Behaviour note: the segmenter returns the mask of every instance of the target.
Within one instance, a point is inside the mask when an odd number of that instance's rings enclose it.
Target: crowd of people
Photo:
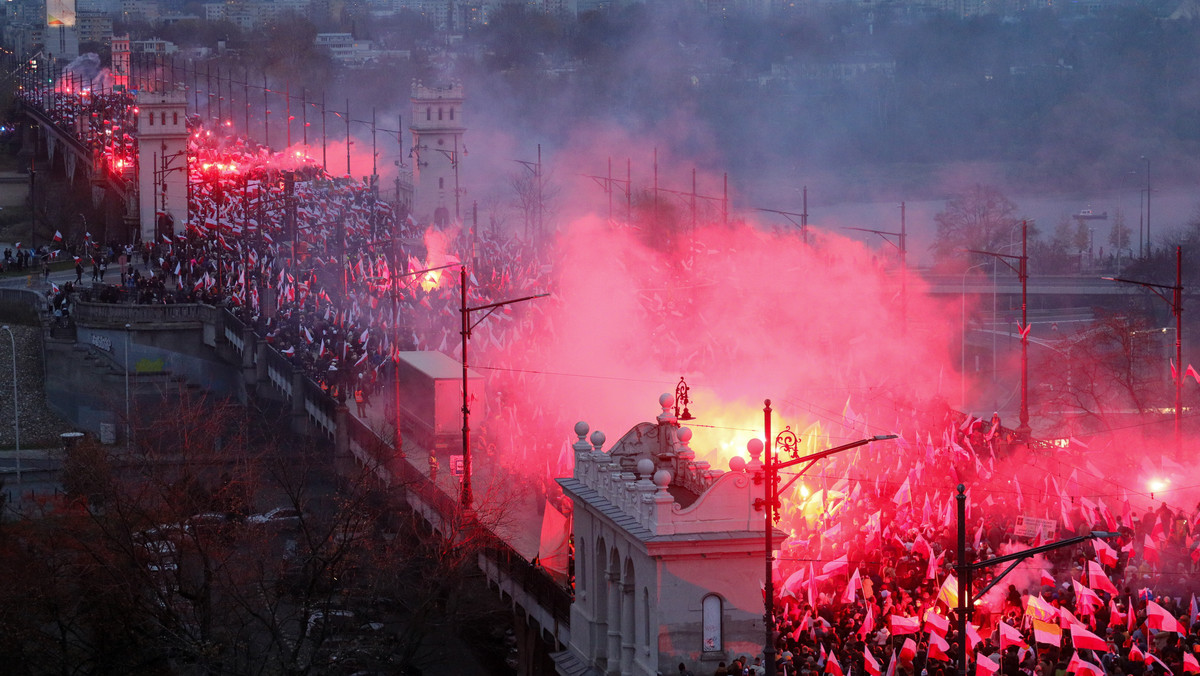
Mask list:
[[[958,604],[956,495],[949,487],[966,483],[966,563],[980,562],[1095,531],[1113,534],[1022,559],[1010,573],[1005,565],[983,566],[973,575],[973,609],[965,636],[971,675],[987,676],[1001,670],[1004,676],[1062,676],[1067,673],[1104,674],[1199,673],[1200,628],[1194,591],[1200,553],[1200,510],[1154,502],[1116,484],[1078,451],[1022,445],[995,415],[989,420],[966,416],[939,402],[928,402],[904,417],[917,425],[894,442],[898,449],[881,444],[827,460],[820,488],[799,488],[782,503],[788,538],[781,548],[777,575],[778,671],[790,674],[908,674],[932,676],[955,673],[961,643],[954,610]],[[848,406],[839,434],[866,434],[865,424]],[[737,670],[716,673],[756,673],[749,660]],[[1008,574],[982,596],[977,593],[1003,572]]]
[[[796,484],[782,502],[782,525],[790,536],[781,545],[777,575],[777,666],[781,673],[941,676],[954,670],[965,637],[974,676],[1059,676],[1075,673],[1143,676],[1153,672],[1199,673],[1200,634],[1192,583],[1197,570],[1200,508],[1143,504],[1146,498],[1104,483],[1112,474],[1079,459],[1069,474],[1051,460],[1055,453],[1022,445],[999,420],[965,416],[941,402],[906,403],[897,395],[883,418],[909,421],[897,440],[830,458],[816,481]],[[89,299],[149,303],[200,302],[226,306],[321,385],[343,396],[354,390],[370,402],[388,381],[394,357],[400,350],[431,349],[459,355],[459,304],[477,305],[547,289],[555,268],[549,250],[477,230],[446,231],[424,228],[380,199],[369,183],[331,175],[307,158],[283,155],[189,119],[189,217],[116,260],[87,234],[77,273],[81,283],[85,261],[94,267]],[[528,446],[553,447],[560,441],[538,433],[568,428],[553,412],[524,412],[501,393],[523,390],[528,376],[518,356],[505,349],[537,329],[547,312],[533,303],[525,313],[497,316],[475,328],[471,349],[496,368],[486,372],[489,392],[483,447],[502,445],[521,462]],[[48,109],[58,123],[77,130],[115,168],[136,158],[134,99],[126,92],[90,94],[60,89]],[[972,485],[966,497],[967,562],[981,561],[1093,530],[1117,533],[1026,559],[977,602],[964,637],[960,637],[951,611],[957,604],[957,502],[952,486]],[[760,673],[761,654],[720,666],[717,674]],[[869,431],[847,402],[840,433],[851,436]],[[1003,569],[997,565],[979,570],[972,589],[980,589]],[[104,282],[102,266],[119,264],[121,286]],[[467,289],[460,288],[455,265],[471,261]],[[534,467],[539,478],[563,474],[563,467]],[[803,433],[810,440],[829,434],[818,426]]]

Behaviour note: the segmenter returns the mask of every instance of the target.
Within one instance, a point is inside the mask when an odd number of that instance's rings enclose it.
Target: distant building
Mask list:
[[[177,52],[178,48],[173,42],[155,38],[143,40],[130,40],[130,51],[135,54],[172,54]]]
[[[113,37],[113,22],[111,16],[98,12],[80,12],[78,16],[78,30],[80,43],[92,43],[109,44]]]

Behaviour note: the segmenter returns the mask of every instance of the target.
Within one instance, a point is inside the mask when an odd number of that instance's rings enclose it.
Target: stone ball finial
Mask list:
[[[653,483],[661,490],[663,490],[670,485],[672,478],[671,472],[665,469],[661,469],[653,474]]]
[[[674,396],[669,393],[662,393],[658,400],[660,406],[663,410],[665,412],[673,407],[674,403]]]
[[[764,444],[762,440],[757,438],[752,438],[747,443],[747,450],[753,460],[757,461],[760,455],[762,455],[764,448]]]
[[[580,440],[586,439],[590,428],[588,424],[584,421],[579,421],[574,426],[574,431]]]
[[[644,458],[639,460],[636,467],[639,479],[645,479],[650,477],[654,471],[655,467],[654,461],[648,458]]]
[[[729,461],[729,467],[731,471],[740,473],[745,470],[746,464],[745,459],[739,456],[733,456]]]
[[[598,452],[606,441],[606,436],[602,431],[596,430],[591,435],[590,439],[593,446]]]
[[[677,431],[677,437],[680,443],[687,445],[693,436],[693,432],[688,427],[684,426],[679,428]]]

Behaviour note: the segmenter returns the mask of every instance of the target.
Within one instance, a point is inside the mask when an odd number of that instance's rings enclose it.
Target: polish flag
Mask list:
[[[866,645],[863,646],[864,662],[864,667],[867,673],[873,676],[882,676],[882,671],[880,663],[876,660],[868,649]]]
[[[1040,581],[1041,585],[1053,587],[1057,584],[1055,579],[1049,572],[1042,568]]]
[[[1181,635],[1186,635],[1187,631],[1178,621],[1175,617],[1159,605],[1152,601],[1147,601],[1146,609],[1147,623],[1149,628],[1161,631],[1169,631],[1177,633]]]
[[[56,230],[53,239],[53,241],[59,242],[63,241],[63,236],[60,231]]]
[[[1162,667],[1165,673],[1169,675],[1173,673],[1169,666],[1158,657],[1158,656],[1148,652],[1145,657],[1145,664],[1149,667],[1156,663]]]
[[[1111,546],[1099,539],[1094,539],[1093,544],[1098,558],[1102,564],[1110,566],[1116,566],[1118,562],[1118,554]],[[1093,582],[1092,587],[1099,588]]]
[[[1131,644],[1128,658],[1131,662],[1138,661],[1144,661],[1145,657],[1136,642]]]
[[[848,556],[844,554],[844,555],[837,559],[827,563],[823,567],[821,572],[825,575],[832,575],[840,573],[849,574],[849,567]]]
[[[944,638],[935,634],[930,634],[929,639],[927,655],[929,659],[934,659],[949,662],[950,660],[948,653],[949,649],[949,645]]]
[[[1183,669],[1184,673],[1200,673],[1200,662],[1190,653],[1185,652],[1183,656]]]
[[[1160,560],[1157,542],[1148,535],[1144,536],[1144,545],[1142,554],[1145,562],[1157,564]]]
[[[1076,674],[1079,676],[1104,676],[1104,671],[1098,666],[1086,661],[1082,660],[1076,651],[1073,655],[1067,667],[1067,672]]]
[[[1198,384],[1200,382],[1200,372],[1197,372],[1193,365],[1189,363],[1185,373],[1185,377],[1190,376],[1194,378]],[[1185,672],[1187,670],[1185,664]]]
[[[1115,603],[1115,599],[1110,599],[1110,625],[1115,626],[1121,623],[1125,619],[1125,615],[1119,609]]]
[[[1000,646],[1002,651],[1011,646],[1028,647],[1019,631],[1013,627],[1003,622],[999,622],[999,632]]]
[[[912,662],[917,653],[917,647],[912,638],[907,638],[902,645],[900,652],[900,658],[901,664],[909,668],[912,668]]]
[[[975,676],[991,676],[999,671],[999,665],[984,655],[978,655],[977,658],[976,665]]]
[[[1105,640],[1084,628],[1081,624],[1077,624],[1070,627],[1072,642],[1076,650],[1092,650],[1102,652],[1107,652],[1109,648]]]
[[[875,622],[874,615],[874,605],[868,605],[867,611],[862,624],[857,633],[861,640],[866,640],[866,636],[874,629]],[[879,676],[877,673],[875,676]]]
[[[1087,607],[1089,611],[1082,614],[1090,614],[1090,609],[1101,607],[1103,603],[1099,597],[1093,590],[1082,584],[1077,580],[1071,580],[1076,594],[1076,602]],[[1095,562],[1088,562],[1094,565]]]
[[[948,620],[937,613],[932,608],[927,611],[925,619],[924,630],[940,636],[944,638],[948,632],[949,628],[949,624]]]
[[[854,603],[857,589],[861,586],[861,580],[858,568],[856,567],[848,582],[846,590],[843,599],[845,603],[850,604]]]
[[[823,673],[832,675],[833,676],[844,676],[844,673],[837,660],[836,655],[831,653],[828,656]]]
[[[982,642],[982,638],[978,632],[978,627],[968,621],[966,629],[967,639],[967,648],[969,652],[973,652],[976,646]]]
[[[1105,574],[1101,565],[1095,561],[1088,561],[1087,567],[1088,571],[1088,580],[1092,589],[1106,592],[1114,596],[1119,594],[1118,590]]]
[[[890,632],[894,635],[915,634],[920,631],[920,623],[917,617],[909,617],[892,614],[889,618]]]

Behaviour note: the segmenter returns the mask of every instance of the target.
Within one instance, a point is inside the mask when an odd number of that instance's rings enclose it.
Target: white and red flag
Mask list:
[[[1200,674],[1200,663],[1190,652],[1185,652],[1183,655],[1183,669],[1184,673],[1195,673]],[[1189,369],[1191,368],[1189,364]]]
[[[936,634],[944,638],[947,634],[949,629],[949,623],[947,619],[934,611],[931,607],[927,612],[925,617],[924,630],[933,634]]]
[[[57,230],[56,229],[53,239],[53,241],[58,242],[62,242],[63,240],[63,236],[61,232]]]
[[[1118,590],[1105,574],[1101,565],[1095,561],[1087,561],[1088,581],[1091,588],[1097,590],[1106,592],[1114,596],[1119,594]]]
[[[1109,648],[1108,644],[1104,639],[1089,631],[1080,624],[1076,624],[1070,627],[1073,645],[1076,650],[1091,650],[1103,652],[1107,652]]]
[[[1099,539],[1093,539],[1093,545],[1098,559],[1103,565],[1116,566],[1118,562],[1118,554],[1111,546]],[[1094,583],[1091,583],[1093,588],[1102,589]]]
[[[873,676],[882,676],[882,669],[880,664],[872,654],[865,644],[863,647],[864,659],[864,667],[867,673]]]
[[[983,655],[977,655],[975,676],[991,676],[999,671],[999,665],[988,657]]]
[[[998,622],[1000,647],[1002,651],[1006,649],[1010,646],[1027,647],[1027,645],[1019,631],[1015,628],[1003,622]]]
[[[911,638],[907,638],[902,645],[900,651],[900,660],[902,665],[911,668],[913,659],[914,659],[917,653],[917,647],[915,641]]]
[[[1067,672],[1076,674],[1079,676],[1104,676],[1104,670],[1096,665],[1081,659],[1077,651],[1073,655],[1067,666]]]
[[[835,654],[830,653],[826,661],[824,671],[825,674],[830,674],[833,676],[844,676],[843,670],[838,662]]]
[[[919,618],[903,616],[892,614],[889,618],[889,628],[892,635],[915,634],[921,632]]]
[[[1147,623],[1149,628],[1161,631],[1168,631],[1177,633],[1181,635],[1186,635],[1187,631],[1177,619],[1162,607],[1153,601],[1147,601],[1146,610]]]
[[[944,638],[935,634],[930,634],[929,638],[927,655],[929,659],[934,659],[949,662],[950,658],[948,654],[949,650],[949,644]]]

